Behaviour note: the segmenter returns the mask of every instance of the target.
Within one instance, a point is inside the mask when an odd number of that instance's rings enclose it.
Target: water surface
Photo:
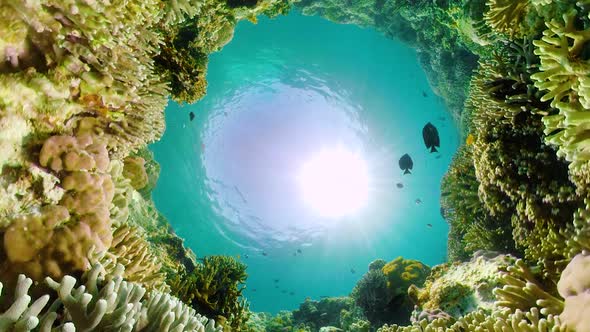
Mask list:
[[[439,213],[440,181],[458,144],[458,134],[440,99],[432,93],[414,51],[371,30],[347,25],[338,25],[316,17],[306,17],[293,12],[287,16],[270,19],[260,18],[257,25],[244,21],[237,25],[234,39],[221,52],[211,55],[208,72],[208,95],[196,104],[180,106],[171,102],[166,111],[167,128],[162,140],[150,146],[163,170],[153,195],[157,207],[170,221],[175,230],[198,256],[219,254],[234,255],[248,265],[249,276],[245,293],[253,310],[276,312],[281,309],[293,309],[307,297],[347,295],[375,257],[390,260],[398,256],[420,260],[429,265],[440,263],[445,259],[448,227]],[[367,162],[371,179],[369,203],[360,213],[343,218],[321,218],[306,207],[294,179],[302,164],[321,148],[341,145],[361,155]],[[423,144],[421,130],[428,121],[438,128],[441,139],[440,153],[429,153]],[[410,154],[414,162],[413,175],[403,175],[397,160],[405,153]],[[197,116],[189,122],[190,110]],[[395,187],[398,182],[404,183],[402,189]]]

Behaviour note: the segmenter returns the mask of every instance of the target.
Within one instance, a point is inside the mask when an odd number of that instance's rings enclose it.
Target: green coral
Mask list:
[[[478,192],[480,184],[476,176],[473,158],[473,148],[469,145],[462,145],[456,153],[450,166],[441,183],[441,208],[450,228],[448,239],[448,247],[447,254],[450,261],[467,260],[478,250],[486,250],[510,253],[518,253],[511,235],[512,230],[509,217],[505,214],[494,216],[489,213],[480,199]]]
[[[248,320],[249,312],[247,303],[242,297],[242,293],[247,276],[246,271],[246,265],[229,256],[207,256],[191,271],[178,274],[171,282],[172,293],[205,315],[213,317],[228,330],[235,331],[240,331]]]
[[[385,264],[383,260],[379,260],[371,263],[369,270],[354,287],[351,296],[354,300],[356,305],[361,308],[364,314],[371,323],[376,326],[394,322],[402,323],[409,322],[411,310],[414,309],[407,292],[409,287],[413,284],[422,285],[430,271],[429,267],[416,260],[407,260],[399,257]]]

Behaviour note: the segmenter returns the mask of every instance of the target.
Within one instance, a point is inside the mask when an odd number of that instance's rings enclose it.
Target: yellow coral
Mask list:
[[[489,11],[485,14],[484,18],[488,25],[498,32],[512,36],[520,34],[520,23],[527,9],[529,2],[528,0],[488,0],[487,5],[489,7]]]

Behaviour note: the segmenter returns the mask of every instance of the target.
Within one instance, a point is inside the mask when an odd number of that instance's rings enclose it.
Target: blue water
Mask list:
[[[238,24],[234,38],[221,52],[211,55],[207,77],[209,84],[207,97],[195,104],[181,106],[171,102],[166,111],[167,128],[162,140],[150,146],[163,170],[153,195],[156,205],[197,256],[220,254],[233,255],[248,265],[247,297],[254,311],[276,312],[282,309],[294,309],[307,297],[346,295],[366,270],[369,263],[376,258],[390,260],[398,256],[420,260],[431,266],[445,260],[448,227],[439,213],[440,181],[458,145],[458,134],[440,99],[432,93],[414,51],[371,30],[332,23],[317,17],[307,17],[294,13],[272,20],[261,17],[257,25],[244,21]],[[293,177],[304,162],[320,148],[341,145],[360,155],[367,161],[370,178],[369,204],[356,214],[337,219],[318,217],[304,205]],[[427,152],[422,140],[422,128],[429,121],[438,128],[441,141],[440,154]],[[413,175],[403,175],[397,160],[405,153],[410,154],[414,162]],[[190,110],[197,116],[189,122]],[[403,189],[395,187],[398,182],[403,182]]]

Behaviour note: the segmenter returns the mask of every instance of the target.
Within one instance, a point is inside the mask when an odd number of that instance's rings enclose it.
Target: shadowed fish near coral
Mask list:
[[[410,170],[411,171],[413,167],[413,162],[411,158],[408,154],[404,154],[399,160],[399,165],[400,169],[404,171],[404,174],[411,174]]]
[[[195,117],[194,111],[193,113],[192,110],[189,114],[189,117],[190,121],[193,121]]]
[[[422,132],[423,138],[425,145],[430,150],[431,154],[433,152],[437,152],[437,147],[440,147],[440,141],[438,131],[435,126],[428,122],[424,127]]]

